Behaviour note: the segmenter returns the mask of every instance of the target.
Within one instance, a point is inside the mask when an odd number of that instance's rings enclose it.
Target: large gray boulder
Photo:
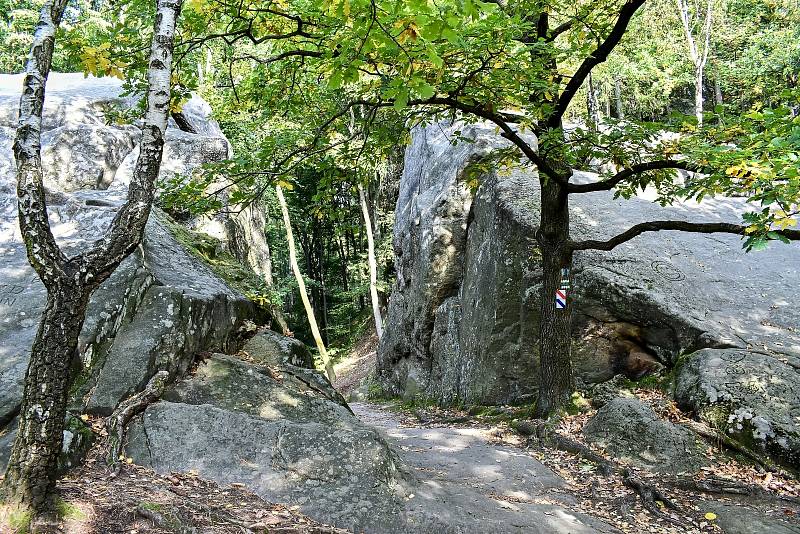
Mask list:
[[[270,501],[295,505],[312,518],[357,532],[380,534],[496,532],[500,533],[615,532],[601,521],[567,510],[552,489],[563,491],[566,483],[536,460],[510,448],[496,449],[478,437],[439,434],[438,429],[423,430],[421,438],[395,448],[381,431],[357,418],[321,372],[309,368],[305,349],[294,340],[266,331],[257,334],[236,357],[216,354],[199,365],[192,376],[167,390],[162,401],[150,406],[130,427],[126,452],[134,461],[164,473],[190,470],[222,484],[241,483]],[[505,504],[495,494],[522,496],[545,494],[558,502]],[[479,490],[473,487],[479,478],[483,485]],[[505,479],[505,469],[514,479]]]
[[[138,101],[138,96],[123,96],[123,82],[113,77],[97,78],[74,73],[51,73],[48,80],[43,119],[42,152],[45,186],[53,192],[75,192],[85,190],[109,190],[121,194],[127,190],[139,152],[138,144],[140,135],[137,122],[133,125],[120,123],[118,116],[134,109]],[[159,181],[185,180],[206,165],[232,157],[232,147],[213,118],[210,106],[201,97],[193,96],[182,107],[182,126],[191,130],[186,132],[171,118],[167,131]],[[219,240],[226,249],[258,274],[265,275],[269,268],[269,249],[264,238],[264,218],[255,210],[246,209],[244,215],[237,209],[195,218],[185,223],[193,230],[206,233]],[[15,166],[11,146],[14,138],[23,77],[19,75],[0,75],[0,177],[13,176]],[[228,182],[221,181],[210,186],[210,192],[224,189]]]
[[[401,472],[398,458],[378,432],[359,421],[320,372],[295,366],[297,349],[293,340],[278,342],[275,333],[263,332],[242,351],[251,361],[216,354],[200,365],[192,377],[167,391],[163,401],[149,407],[140,419],[131,425],[126,452],[136,462],[162,472],[194,470],[202,476],[223,483],[243,483],[269,501],[299,504],[305,514],[345,527],[376,532],[397,532],[407,491],[405,474]]]
[[[446,126],[415,130],[413,143],[408,147],[396,211],[394,240],[397,280],[390,303],[386,330],[379,349],[378,371],[390,391],[406,395],[424,394],[447,404],[461,398],[469,402],[502,402],[531,394],[535,371],[533,361],[536,332],[530,328],[536,324],[535,296],[525,289],[536,279],[537,267],[532,257],[534,221],[531,217],[534,201],[531,177],[518,175],[504,181],[491,173],[473,196],[470,166],[503,144],[495,137],[483,135],[483,128],[473,125],[462,128],[462,135],[476,139],[475,143],[450,144],[455,128]]]
[[[388,309],[387,328],[378,350],[378,376],[389,393],[427,396],[445,404],[460,400],[472,403],[524,402],[537,392],[538,358],[537,347],[540,276],[533,237],[539,221],[539,188],[536,173],[525,168],[506,173],[469,171],[470,165],[497,147],[507,146],[491,126],[441,123],[414,129],[407,151],[395,216],[394,243],[397,277]],[[611,252],[576,253],[574,265],[574,364],[578,377],[587,382],[602,382],[621,372],[634,379],[663,365],[672,366],[680,354],[708,347],[757,347],[771,357],[784,358],[794,366],[800,365],[800,308],[792,305],[799,298],[800,247],[775,244],[764,252],[744,254],[738,236],[660,232],[641,235]],[[685,202],[662,208],[649,191],[630,200],[614,199],[611,191],[571,196],[573,238],[607,238],[641,221],[661,219],[740,222],[742,213],[753,208],[741,199],[707,199],[703,203]],[[575,172],[573,182],[596,180],[597,175]],[[475,142],[458,142],[457,132]]]
[[[740,441],[795,469],[800,465],[800,374],[796,368],[774,357],[751,350],[733,349],[705,349],[693,354],[681,367],[676,378],[675,397],[681,409],[695,412],[703,419]]]
[[[45,184],[49,189],[67,192],[89,189],[105,189],[115,182],[120,165],[133,149],[140,134],[139,130],[132,126],[118,127],[90,124],[68,124],[46,131],[42,136],[42,164],[44,172]]]
[[[234,349],[240,325],[253,314],[252,304],[242,295],[228,286],[181,243],[177,224],[155,208],[147,224],[142,244],[97,290],[90,301],[76,356],[76,374],[70,402],[73,411],[109,414],[120,401],[140,389],[156,371],[164,369],[174,378],[184,373],[198,351]],[[51,227],[58,243],[70,254],[78,253],[102,236],[125,197],[125,187],[110,187],[123,160],[131,154],[138,139],[135,126],[107,126],[105,114],[111,105],[133,105],[132,101],[122,97],[120,81],[53,74],[49,78],[44,116],[43,159],[50,176],[46,187]],[[47,293],[29,264],[18,227],[13,159],[0,165],[0,431],[6,438],[0,445],[0,459],[14,433],[1,430],[12,422],[20,406],[25,371]],[[2,75],[0,79],[0,155],[9,155],[22,78]],[[187,169],[197,160],[169,151],[167,165],[177,165],[176,160]],[[221,136],[217,143],[226,148],[218,157],[227,155],[227,141]]]
[[[704,448],[698,436],[689,430],[662,419],[648,406],[636,398],[617,398],[604,405],[584,426],[583,432],[587,440],[604,448],[609,454],[626,462],[657,472],[673,473],[695,472],[708,463],[702,453]]]

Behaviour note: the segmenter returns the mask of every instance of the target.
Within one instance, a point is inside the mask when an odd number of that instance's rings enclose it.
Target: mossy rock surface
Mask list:
[[[800,462],[800,373],[793,367],[774,356],[741,349],[704,349],[693,354],[680,369],[676,375],[675,398],[680,408],[695,413],[710,425],[728,434],[750,448],[767,454],[780,463],[796,469]]]
[[[604,405],[582,430],[589,441],[603,447],[608,453],[621,460],[656,472],[671,473],[694,472],[706,465],[707,461],[703,455],[703,445],[699,437],[689,430],[662,419],[648,406],[636,398],[617,398]]]

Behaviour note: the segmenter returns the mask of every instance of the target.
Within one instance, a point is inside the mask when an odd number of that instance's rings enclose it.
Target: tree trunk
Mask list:
[[[319,351],[325,367],[328,378],[332,383],[335,379],[335,374],[325,346],[322,339],[315,317],[313,309],[309,300],[305,284],[296,257],[296,249],[287,205],[280,185],[276,185],[276,193],[282,212],[287,238],[290,264],[299,288],[300,295],[314,339],[316,345]]]
[[[16,504],[41,512],[49,511],[57,473],[56,465],[61,450],[68,392],[71,380],[71,365],[77,350],[78,340],[84,318],[89,295],[80,287],[62,286],[50,290],[37,334],[32,347],[26,377],[18,430],[6,472],[4,484],[9,490],[8,500]]]
[[[372,304],[374,320],[378,339],[382,337],[383,330],[379,299],[377,289],[377,270],[372,225],[363,188],[359,183],[358,188],[359,196],[365,228],[367,236],[368,260],[370,279],[370,292]]]
[[[349,288],[348,279],[347,263],[348,261],[343,242],[342,235],[337,236],[337,242],[340,261],[341,276],[342,282],[342,287],[344,292],[348,292]]]
[[[117,212],[105,234],[86,252],[68,259],[56,242],[49,224],[41,163],[41,134],[45,87],[51,64],[56,32],[66,5],[66,0],[49,0],[43,5],[26,66],[14,152],[17,165],[17,185],[19,225],[30,263],[47,289],[47,299],[27,369],[17,437],[14,443],[3,486],[4,500],[31,512],[34,517],[47,513],[57,473],[57,460],[61,447],[71,367],[89,298],[93,292],[139,244],[149,215],[162,156],[163,141],[169,112],[170,82],[175,24],[180,12],[181,0],[158,0],[148,71],[147,111],[141,131],[140,152],[129,187],[126,202]]]
[[[624,120],[625,116],[621,93],[621,83],[619,79],[615,77],[614,85],[615,110],[617,115],[617,119]]]
[[[721,87],[719,74],[717,74],[714,79],[714,85],[715,105],[720,106],[724,103],[722,91]]]
[[[566,306],[559,310],[556,305],[556,291],[560,289],[562,269],[568,269],[571,277],[572,252],[569,246],[569,219],[568,196],[564,188],[554,181],[542,179],[541,218],[538,240],[542,257],[543,276],[540,309],[540,376],[539,393],[535,411],[536,417],[546,417],[569,402],[573,387],[571,363],[571,317],[572,309],[571,288],[564,291],[567,295]]]
[[[704,101],[703,86],[703,66],[698,64],[695,68],[695,111],[698,127],[703,126],[703,105]]]
[[[592,74],[590,73],[587,78],[587,105],[588,121],[590,129],[596,130],[600,122],[600,110],[597,96],[597,92],[594,86]]]

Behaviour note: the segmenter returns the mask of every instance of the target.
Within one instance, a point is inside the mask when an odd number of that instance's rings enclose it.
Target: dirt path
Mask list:
[[[399,416],[379,406],[365,403],[351,403],[352,409],[363,421],[383,431],[399,452],[404,462],[420,481],[416,494],[409,501],[407,511],[410,518],[433,513],[440,518],[446,517],[456,532],[537,533],[561,533],[618,532],[613,527],[595,518],[573,511],[578,503],[570,493],[565,481],[534,458],[513,447],[492,444],[489,430],[474,428],[451,428],[447,427],[421,428],[405,425]],[[427,532],[421,523],[418,532]]]

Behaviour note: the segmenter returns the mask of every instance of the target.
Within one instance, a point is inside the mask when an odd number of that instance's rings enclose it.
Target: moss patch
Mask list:
[[[57,498],[56,505],[56,510],[59,518],[66,520],[74,520],[79,521],[87,518],[86,514],[82,510],[72,503]]]
[[[32,518],[32,513],[26,508],[16,506],[0,505],[0,532],[9,532],[15,534],[28,534],[30,531],[30,526]]]
[[[157,213],[159,221],[167,227],[171,233],[189,252],[209,266],[214,273],[253,302],[261,313],[268,315],[270,305],[279,305],[278,296],[275,290],[267,286],[263,279],[229,253],[224,251],[220,241],[206,234],[189,230],[162,213]]]

